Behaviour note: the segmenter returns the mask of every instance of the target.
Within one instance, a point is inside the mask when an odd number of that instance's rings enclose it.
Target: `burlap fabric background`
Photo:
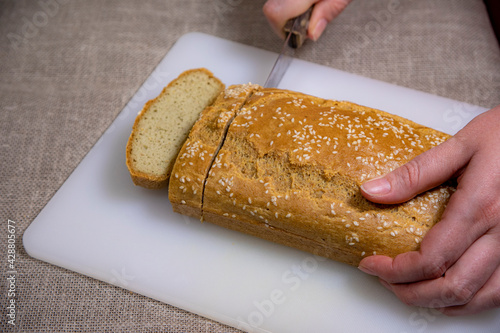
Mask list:
[[[282,44],[271,31],[261,11],[264,0],[114,0],[41,0],[37,1],[1,0],[0,5],[0,190],[1,200],[0,259],[0,330],[26,332],[56,331],[61,332],[95,331],[236,332],[237,330],[159,302],[31,258],[23,251],[21,235],[177,40],[185,33],[198,31],[277,52]],[[486,107],[492,107],[500,103],[500,52],[482,0],[355,0],[327,30],[318,43],[309,43],[300,55],[303,59],[342,70]],[[16,327],[7,324],[7,224],[9,219],[17,223]]]

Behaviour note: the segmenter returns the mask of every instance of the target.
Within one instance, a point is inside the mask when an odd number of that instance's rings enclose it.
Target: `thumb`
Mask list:
[[[385,204],[392,204],[401,203],[409,200],[419,194],[437,186],[445,182],[454,176],[461,168],[467,164],[471,156],[470,150],[466,149],[462,143],[456,137],[452,137],[447,141],[417,156],[410,161],[384,176],[368,181],[361,186],[361,191],[364,197],[373,202]]]

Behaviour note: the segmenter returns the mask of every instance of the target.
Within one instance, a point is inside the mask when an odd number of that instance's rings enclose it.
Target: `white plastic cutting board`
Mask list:
[[[153,191],[133,186],[125,164],[125,147],[135,116],[146,101],[158,95],[164,86],[184,70],[205,66],[227,84],[252,82],[263,84],[277,56],[273,53],[200,33],[188,33],[178,41],[96,144],[25,232],[23,240],[27,253],[36,258],[90,276],[247,331],[269,332],[499,332],[500,310],[462,318],[448,318],[433,311],[405,306],[373,278],[351,267],[205,223],[173,213],[165,190]],[[326,98],[346,100],[385,110],[453,134],[484,109],[294,59],[280,86]]]

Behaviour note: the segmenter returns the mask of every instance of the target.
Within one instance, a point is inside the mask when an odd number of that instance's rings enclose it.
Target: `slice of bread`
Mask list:
[[[191,128],[205,108],[213,103],[217,96],[225,89],[225,85],[209,71],[203,68],[187,70],[165,87],[158,97],[147,102],[135,120],[126,150],[126,163],[134,184],[147,188],[154,189],[163,188],[167,186],[171,171],[177,155],[188,135]]]

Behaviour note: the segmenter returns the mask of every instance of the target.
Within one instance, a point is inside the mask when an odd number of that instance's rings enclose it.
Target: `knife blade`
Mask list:
[[[307,31],[312,10],[314,6],[311,6],[306,12],[294,18],[288,20],[283,30],[284,30],[286,37],[282,49],[276,60],[268,77],[264,85],[265,88],[276,87],[281,81],[295,54],[296,49],[300,48],[307,38]]]

